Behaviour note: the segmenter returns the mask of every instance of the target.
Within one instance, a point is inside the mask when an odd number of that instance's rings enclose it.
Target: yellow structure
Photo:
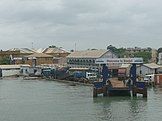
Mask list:
[[[42,53],[35,53],[24,57],[25,59],[24,60],[25,64],[28,64],[32,66],[35,66],[43,64],[53,64],[53,57],[50,55],[49,55]]]
[[[47,48],[41,53],[49,54],[47,55],[52,55],[54,57],[65,57],[69,55],[70,53],[62,49],[57,47],[52,47],[54,48],[50,47],[52,48]]]
[[[65,64],[66,62],[66,56],[70,53],[62,49],[57,47],[52,47],[54,48],[50,47],[52,48],[41,49],[43,50],[37,50],[37,51],[32,49],[24,48],[13,48],[6,51],[2,51],[1,49],[0,54],[0,60],[4,60],[2,59],[6,58],[8,59],[10,63],[7,64],[28,64],[32,65],[49,64]]]
[[[70,53],[61,48],[55,47],[48,47],[50,48],[40,49],[39,48],[38,52],[41,53],[47,54],[53,56],[53,62],[54,64],[65,65],[66,63],[66,58]]]
[[[0,58],[9,57],[12,55],[12,57],[19,57],[20,55],[20,51],[2,51],[1,49],[0,54]]]

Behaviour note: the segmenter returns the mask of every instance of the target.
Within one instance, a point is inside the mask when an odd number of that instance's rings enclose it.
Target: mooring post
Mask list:
[[[93,97],[97,97],[97,90],[94,86],[93,91]]]
[[[108,95],[107,92],[107,87],[106,84],[103,88],[103,96],[107,96]]]

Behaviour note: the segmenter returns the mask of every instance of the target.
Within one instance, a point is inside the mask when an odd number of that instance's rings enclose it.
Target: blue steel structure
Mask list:
[[[105,63],[104,65],[103,63],[102,72],[103,84],[103,86],[105,86],[108,79],[109,71],[108,72],[108,68]]]
[[[133,82],[133,85],[136,85],[136,77],[137,79],[136,70],[136,65],[137,64],[133,63],[130,70],[130,77]]]

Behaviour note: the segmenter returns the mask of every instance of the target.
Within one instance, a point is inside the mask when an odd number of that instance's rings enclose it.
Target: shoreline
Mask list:
[[[15,80],[19,79],[26,80],[38,80],[42,81],[40,80],[47,81],[57,81],[57,82],[70,84],[72,86],[80,85],[85,86],[93,86],[93,84],[90,84],[78,82],[66,80],[52,79],[48,78],[36,77],[28,77],[13,75],[15,76],[11,76],[1,77],[0,79],[6,79],[10,80],[14,79]]]

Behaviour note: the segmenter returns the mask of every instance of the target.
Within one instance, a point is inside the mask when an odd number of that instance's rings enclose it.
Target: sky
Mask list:
[[[148,47],[157,48],[162,47],[162,1],[160,0],[0,0],[0,49],[5,50],[13,48],[45,48],[50,45],[54,45],[69,50],[75,49],[77,50],[94,49],[92,48],[101,49],[106,49],[107,45],[112,45],[118,47],[141,47],[143,48]]]

